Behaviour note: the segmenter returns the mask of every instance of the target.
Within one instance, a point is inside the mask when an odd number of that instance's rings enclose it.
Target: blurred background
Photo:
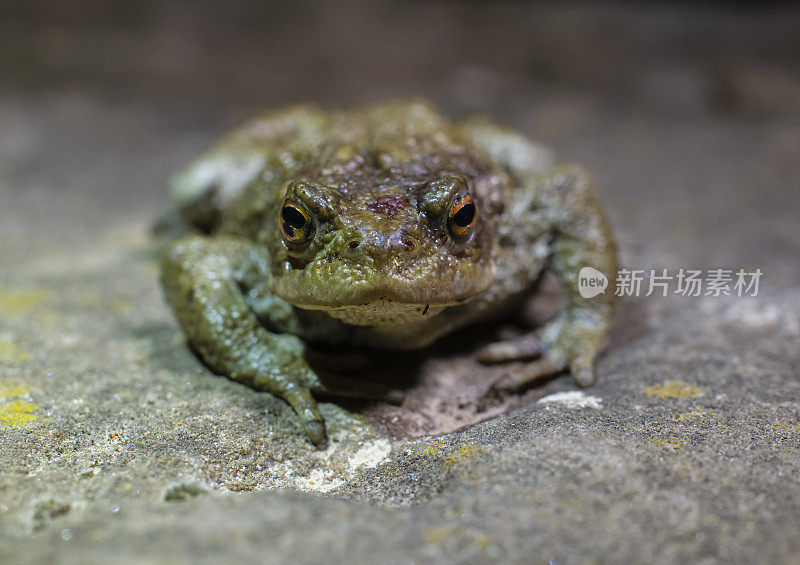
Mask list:
[[[622,237],[639,241],[638,230],[672,233],[686,244],[703,231],[720,239],[728,221],[767,217],[770,245],[787,245],[775,228],[796,221],[798,172],[798,116],[800,112],[800,8],[781,3],[661,3],[639,2],[548,3],[461,1],[354,1],[342,2],[170,1],[110,2],[98,0],[33,1],[3,0],[0,4],[0,177],[6,203],[25,210],[24,221],[48,221],[69,209],[78,225],[157,215],[165,206],[164,187],[167,176],[193,157],[218,135],[264,108],[303,101],[334,107],[405,96],[427,96],[450,116],[470,109],[488,113],[554,147],[565,160],[581,162],[596,174],[613,219],[627,224]]]

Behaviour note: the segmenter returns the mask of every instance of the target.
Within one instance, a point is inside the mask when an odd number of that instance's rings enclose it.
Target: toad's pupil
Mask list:
[[[292,206],[285,206],[282,211],[282,219],[288,226],[294,229],[302,229],[306,224],[306,217],[298,210]]]
[[[453,221],[457,227],[468,227],[474,219],[475,215],[475,204],[469,203],[462,206],[453,216]]]

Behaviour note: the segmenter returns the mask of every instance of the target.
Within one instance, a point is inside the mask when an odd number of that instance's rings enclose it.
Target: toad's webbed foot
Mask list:
[[[510,365],[506,373],[492,384],[492,390],[515,390],[567,370],[571,372],[577,384],[582,387],[590,386],[595,383],[594,363],[595,359],[606,343],[606,334],[608,330],[608,320],[602,316],[588,312],[579,312],[583,315],[578,319],[568,313],[564,313],[540,330],[511,340],[491,344],[480,351],[477,358],[482,362],[507,362],[538,357],[536,360],[524,363],[516,362]]]
[[[504,363],[514,361],[529,359],[540,356],[543,352],[543,344],[540,336],[538,332],[532,332],[510,339],[498,341],[488,344],[477,351],[476,358],[479,362],[486,364]]]

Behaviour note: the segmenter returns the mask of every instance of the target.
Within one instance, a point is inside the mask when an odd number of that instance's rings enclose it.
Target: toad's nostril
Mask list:
[[[354,250],[358,248],[360,244],[359,240],[354,239],[350,241],[349,241],[347,245],[348,249],[350,250]]]

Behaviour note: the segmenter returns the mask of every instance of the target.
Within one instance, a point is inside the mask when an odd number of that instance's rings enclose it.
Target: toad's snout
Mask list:
[[[418,231],[412,227],[405,226],[387,233],[380,234],[373,231],[361,231],[353,230],[344,235],[341,249],[336,252],[351,261],[362,262],[362,260],[378,265],[388,262],[393,262],[399,259],[412,259],[421,255],[424,251],[423,240]]]

